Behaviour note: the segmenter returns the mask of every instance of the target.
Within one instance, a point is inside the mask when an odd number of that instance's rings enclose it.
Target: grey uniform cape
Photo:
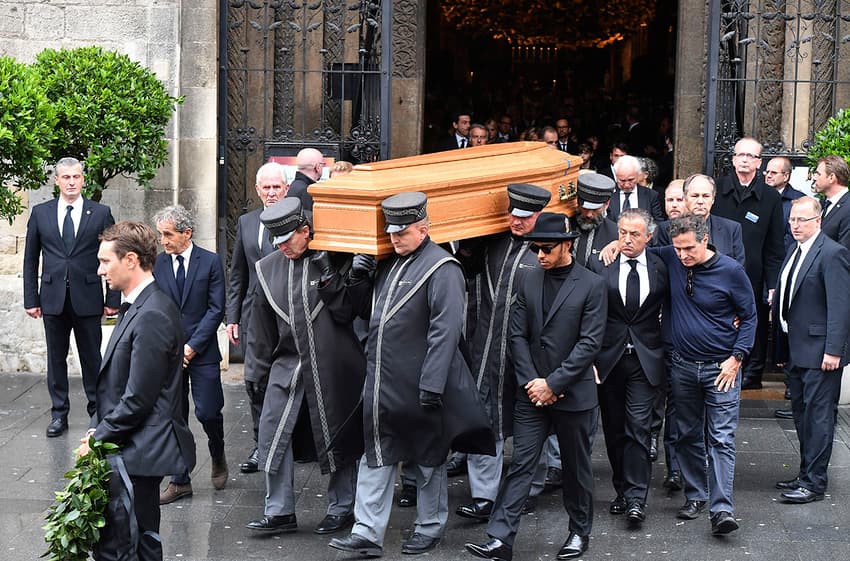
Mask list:
[[[322,473],[334,472],[347,463],[355,462],[363,452],[363,440],[359,423],[344,423],[357,410],[365,373],[365,357],[350,320],[352,313],[329,306],[321,299],[317,289],[321,272],[309,261],[309,252],[299,260],[290,260],[278,251],[256,262],[260,288],[253,309],[250,345],[259,370],[268,372],[269,380],[260,421],[258,438],[259,466],[267,473],[277,473],[287,447],[291,441],[295,460],[318,460]]]
[[[516,381],[508,341],[511,308],[516,300],[517,291],[525,270],[539,268],[536,256],[528,250],[529,242],[507,233],[488,239],[480,252],[482,259],[475,261],[463,261],[468,275],[473,275],[469,293],[474,302],[469,306],[477,311],[474,317],[468,317],[470,338],[469,346],[473,376],[483,401],[487,406],[492,426],[497,438],[501,440],[512,434],[512,413],[516,390]]]
[[[400,461],[411,461],[424,466],[437,466],[445,462],[449,449],[480,454],[495,455],[494,437],[467,363],[460,350],[465,299],[463,274],[458,262],[444,250],[426,238],[417,250],[406,256],[395,256],[380,262],[373,283],[367,280],[352,284],[349,288],[351,298],[362,314],[368,315],[371,310],[367,351],[367,372],[363,395],[363,419],[366,457],[369,467],[392,465]],[[442,407],[435,411],[425,411],[419,404],[419,389],[442,394]]]

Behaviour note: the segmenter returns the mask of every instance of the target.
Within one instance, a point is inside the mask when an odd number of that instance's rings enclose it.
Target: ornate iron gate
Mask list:
[[[850,0],[710,0],[710,17],[706,112],[705,158],[707,173],[721,175],[729,168],[734,143],[742,136],[751,136],[763,143],[765,155],[783,155],[801,164],[814,135],[837,110],[850,104],[850,71],[846,62],[850,56]]]
[[[273,156],[293,157],[302,147],[316,147],[327,156],[356,163],[387,158],[389,153],[389,73],[392,0],[222,0],[220,6],[219,150],[218,199],[219,234],[218,246],[229,260],[238,217],[253,206],[255,174],[260,165]]]

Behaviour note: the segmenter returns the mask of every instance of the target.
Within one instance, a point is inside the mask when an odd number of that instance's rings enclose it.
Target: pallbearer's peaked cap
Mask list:
[[[306,223],[306,218],[302,210],[302,205],[300,199],[296,197],[287,197],[280,200],[261,212],[260,219],[265,227],[268,231],[272,245],[277,246],[289,240],[295,232],[298,227]]]
[[[551,193],[547,190],[535,185],[529,184],[509,184],[507,188],[509,200],[509,210],[512,215],[522,218],[530,217],[536,212],[542,211],[544,207],[548,204],[551,198]]]
[[[385,230],[388,233],[397,233],[402,231],[411,224],[418,222],[427,218],[427,196],[421,192],[406,192],[391,196],[382,201],[381,205],[385,218],[386,225]]]

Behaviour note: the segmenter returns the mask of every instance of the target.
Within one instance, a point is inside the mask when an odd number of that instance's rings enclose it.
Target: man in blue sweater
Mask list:
[[[739,409],[741,365],[752,347],[756,328],[756,309],[749,279],[740,263],[713,250],[708,244],[709,234],[705,220],[701,216],[687,215],[673,220],[670,225],[671,246],[656,248],[669,270],[671,307],[664,320],[669,322],[672,346],[671,385],[677,409],[676,421],[679,437],[677,452],[684,482],[686,502],[676,515],[681,519],[697,519],[708,501],[713,535],[726,534],[739,528],[734,516],[733,489],[735,458],[735,435]]]

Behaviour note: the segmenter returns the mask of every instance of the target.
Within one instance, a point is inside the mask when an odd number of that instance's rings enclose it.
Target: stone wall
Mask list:
[[[185,97],[166,133],[169,140],[170,160],[158,173],[150,189],[140,189],[132,179],[118,178],[111,181],[102,201],[111,207],[116,220],[134,219],[147,221],[161,207],[178,202],[196,213],[195,242],[209,249],[216,250],[216,127],[218,20],[217,4],[200,0],[57,0],[47,3],[42,0],[0,0],[0,55],[11,56],[24,63],[32,62],[38,52],[46,48],[76,47],[98,45],[121,52],[152,70],[164,83],[171,95]],[[0,344],[0,371],[20,370],[41,371],[45,370],[44,343],[41,322],[28,318],[23,311],[21,272],[27,217],[25,213],[10,226],[5,222],[0,225],[0,313],[7,325],[21,326]],[[29,204],[36,204],[52,196],[52,186],[27,194]]]

